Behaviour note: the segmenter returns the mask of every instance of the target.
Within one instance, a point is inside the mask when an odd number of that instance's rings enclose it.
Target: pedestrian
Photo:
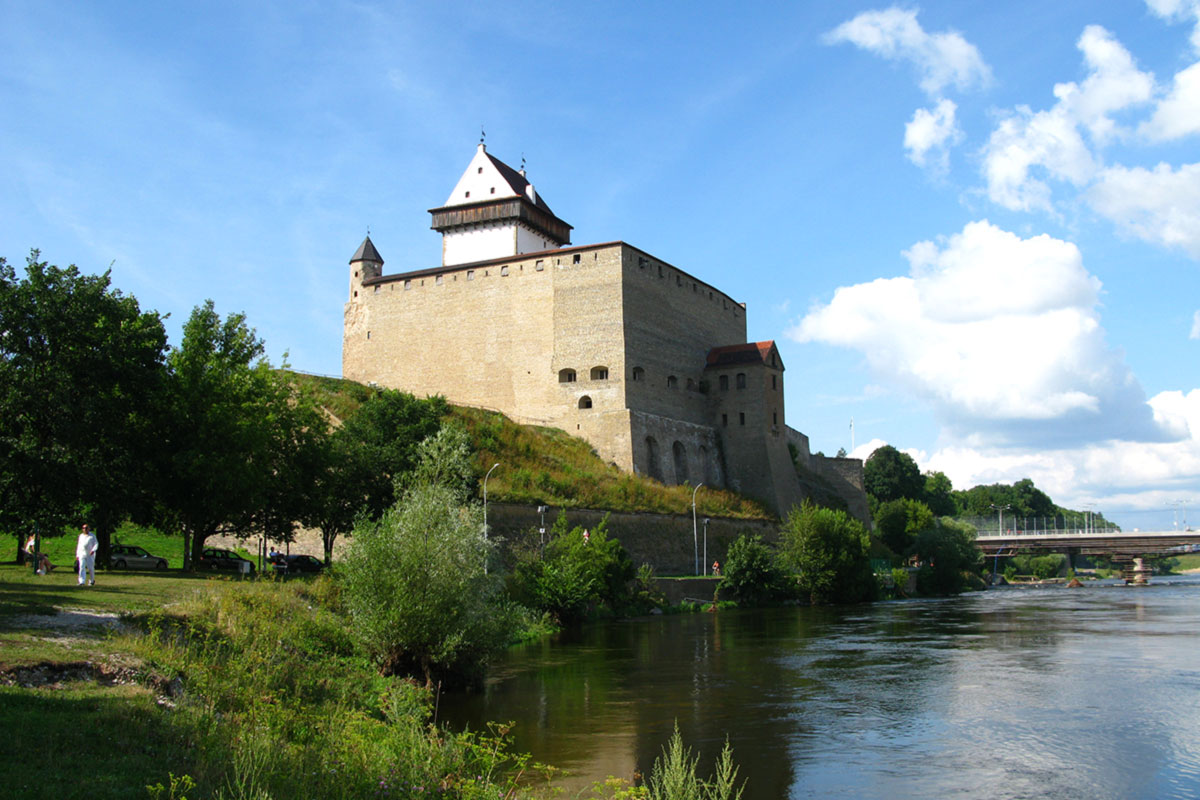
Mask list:
[[[98,548],[98,542],[95,536],[87,523],[82,525],[81,532],[77,540],[76,557],[78,561],[78,585],[83,586],[86,580],[88,585],[95,585],[94,569],[95,555]]]
[[[715,576],[721,576],[720,565],[718,561],[714,560],[712,567],[712,574]]]
[[[25,548],[25,552],[35,563],[35,573],[40,575],[47,574],[55,568],[49,561],[48,556],[44,553],[38,551],[36,534],[32,534],[28,539]]]

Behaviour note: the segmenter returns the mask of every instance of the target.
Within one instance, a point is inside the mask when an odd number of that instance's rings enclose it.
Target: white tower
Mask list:
[[[487,153],[483,142],[444,205],[430,210],[433,229],[443,234],[443,266],[449,266],[557,248],[569,244],[572,227],[557,217],[536,192],[522,170],[517,171]]]

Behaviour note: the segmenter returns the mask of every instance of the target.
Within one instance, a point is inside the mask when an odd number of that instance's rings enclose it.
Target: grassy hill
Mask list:
[[[626,473],[601,459],[589,443],[558,429],[516,424],[500,413],[454,406],[450,415],[470,431],[476,455],[476,468],[482,477],[495,462],[500,464],[488,481],[489,501],[548,505],[556,508],[575,507],[620,511],[638,511],[664,513],[691,513],[692,485],[666,486],[648,477]],[[296,373],[293,380],[312,391],[332,416],[341,419],[352,413],[376,390],[353,381]],[[761,503],[729,491],[705,487],[696,496],[697,512],[709,516],[762,519],[774,517]]]

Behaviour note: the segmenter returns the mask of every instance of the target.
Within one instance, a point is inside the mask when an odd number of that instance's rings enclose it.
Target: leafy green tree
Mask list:
[[[869,537],[861,523],[844,512],[818,507],[806,502],[802,507],[792,509],[785,521],[781,533],[782,551],[787,562],[799,572],[798,582],[801,590],[815,603],[853,603],[874,599],[878,590],[869,562]]]
[[[936,517],[954,516],[959,513],[955,500],[953,487],[949,478],[943,473],[939,471],[929,471],[924,474],[925,488],[923,500]]]
[[[264,345],[240,314],[231,314],[222,322],[211,300],[194,310],[184,327],[182,344],[168,355],[171,425],[168,444],[171,455],[160,493],[164,523],[178,525],[190,541],[190,560],[194,564],[209,537],[219,534],[243,535],[260,532],[271,538],[287,537],[292,521],[302,517],[302,493],[296,490],[294,466],[306,432],[319,425],[312,405],[296,395],[289,381],[271,368],[264,356]]]
[[[920,501],[908,499],[897,499],[880,504],[875,511],[874,520],[878,537],[896,554],[902,556],[909,554],[919,533],[933,525],[934,516],[929,507]]]
[[[924,498],[925,482],[915,461],[912,457],[890,445],[884,445],[873,452],[864,464],[864,487],[867,493],[879,503],[905,498],[920,500]]]
[[[544,548],[528,547],[516,552],[516,563],[509,581],[509,591],[514,600],[531,609],[552,614],[564,625],[577,624],[604,609],[619,615],[629,600],[631,584],[636,577],[636,570],[619,541],[607,536],[607,518],[586,534],[581,526],[569,527],[565,513],[560,512]]]
[[[926,595],[946,595],[960,593],[966,586],[966,573],[978,570],[982,562],[982,555],[975,541],[975,532],[971,526],[943,517],[935,525],[925,529],[916,538],[915,551],[921,564],[917,577],[917,591]]]
[[[441,682],[458,683],[476,680],[487,661],[507,643],[516,625],[516,612],[504,601],[502,576],[484,568],[490,556],[490,543],[481,536],[482,510],[478,504],[463,505],[454,491],[444,485],[422,484],[413,486],[377,521],[363,520],[356,526],[343,568],[346,601],[361,640],[384,675],[415,675],[430,685]]]
[[[22,526],[52,535],[84,516],[94,525],[100,544],[100,561],[107,559],[111,531],[127,516],[143,512],[149,504],[161,438],[156,427],[162,398],[166,336],[159,314],[141,311],[136,300],[111,287],[110,274],[83,275],[74,265],[62,268],[38,260],[37,250],[28,257],[24,279],[18,279],[14,269],[0,258],[0,505],[6,518],[0,521],[20,537]]]
[[[1011,485],[1005,484],[978,485],[964,492],[955,493],[964,514],[975,516],[987,516],[996,514],[995,507],[1006,507],[1005,516],[1015,518],[1053,517],[1057,513],[1057,508],[1048,496],[1036,487],[1031,479],[1025,478]]]
[[[726,555],[720,589],[727,592],[741,604],[749,606],[767,605],[779,602],[795,595],[794,582],[780,562],[776,551],[764,542],[759,535],[750,536],[742,535],[730,547]]]

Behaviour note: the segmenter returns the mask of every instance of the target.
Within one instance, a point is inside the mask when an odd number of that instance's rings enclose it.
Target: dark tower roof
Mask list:
[[[352,257],[349,263],[362,262],[375,262],[382,265],[384,260],[370,239],[369,234],[363,241]]]

